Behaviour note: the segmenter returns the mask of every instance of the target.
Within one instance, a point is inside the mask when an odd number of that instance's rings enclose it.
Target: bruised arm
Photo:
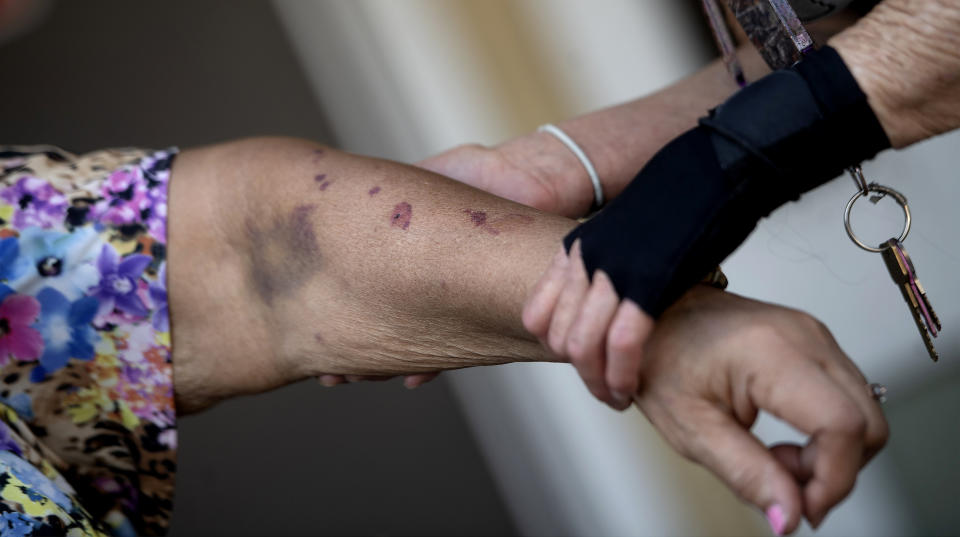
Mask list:
[[[417,168],[348,154],[294,139],[251,139],[182,152],[174,166],[171,185],[169,276],[177,402],[183,412],[198,410],[226,397],[262,391],[323,373],[395,375],[530,360],[551,360],[547,351],[523,329],[519,316],[524,299],[555,251],[555,245],[574,223],[535,211]]]

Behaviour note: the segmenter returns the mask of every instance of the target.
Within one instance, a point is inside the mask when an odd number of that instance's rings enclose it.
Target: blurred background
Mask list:
[[[250,135],[281,134],[311,138],[357,152],[410,162],[463,142],[495,143],[553,121],[649,93],[687,75],[717,56],[697,2],[649,0],[253,0],[157,1],[89,0],[82,2],[28,2],[35,14],[17,28],[0,31],[0,143],[50,143],[78,152],[110,146],[185,147]],[[203,414],[182,419],[177,499],[172,535],[768,535],[762,515],[744,506],[705,472],[674,455],[636,410],[617,415],[591,398],[571,369],[561,365],[525,364],[450,373],[411,393],[395,382],[323,388],[313,382],[223,404]],[[888,448],[865,470],[855,492],[822,526],[818,535],[954,535],[960,533],[960,468],[954,452],[960,433],[955,414],[960,407],[959,295],[960,248],[956,244],[959,136],[956,132],[866,164],[868,178],[904,191],[914,212],[914,229],[906,243],[947,331],[938,342],[942,362],[931,365],[914,326],[878,255],[861,252],[844,236],[841,209],[855,190],[848,179],[836,180],[773,214],[724,265],[734,292],[803,309],[822,319],[871,380],[889,385],[892,435]],[[875,243],[899,232],[900,213],[887,201],[855,210],[855,229]],[[755,429],[767,443],[799,436],[765,415]]]

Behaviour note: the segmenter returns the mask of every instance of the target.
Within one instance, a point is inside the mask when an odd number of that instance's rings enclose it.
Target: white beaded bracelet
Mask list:
[[[571,150],[586,170],[593,186],[594,194],[595,208],[597,209],[603,206],[604,202],[604,196],[601,184],[597,173],[592,163],[584,152],[575,141],[556,125],[550,124],[544,124],[537,129],[538,132],[547,132],[555,137]]]

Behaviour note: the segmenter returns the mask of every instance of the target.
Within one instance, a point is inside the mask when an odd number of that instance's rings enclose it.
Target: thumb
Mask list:
[[[801,489],[793,475],[767,448],[730,416],[712,407],[708,413],[703,413],[703,422],[687,425],[690,430],[695,431],[693,444],[687,450],[691,458],[700,463],[716,475],[742,499],[758,507],[765,513],[774,533],[780,535],[792,532],[798,527],[803,511]]]

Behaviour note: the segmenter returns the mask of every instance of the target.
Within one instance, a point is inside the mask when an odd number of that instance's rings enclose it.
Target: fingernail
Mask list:
[[[775,535],[779,536],[783,535],[786,521],[782,507],[778,504],[774,504],[766,510],[766,517],[771,528]]]
[[[338,385],[338,380],[335,376],[327,375],[321,375],[318,380],[322,386],[327,387],[332,387]]]
[[[629,395],[619,392],[613,391],[612,395],[617,402],[622,406],[629,403],[630,399]]]
[[[405,387],[409,390],[413,390],[419,387],[421,383],[416,380],[407,378],[405,378],[403,383]]]

